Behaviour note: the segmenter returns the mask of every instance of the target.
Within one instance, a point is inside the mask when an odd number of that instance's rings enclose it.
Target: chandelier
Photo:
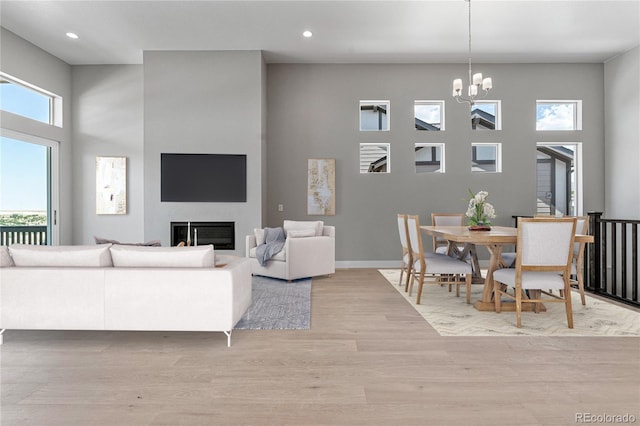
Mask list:
[[[486,96],[486,95],[492,87],[492,81],[491,77],[483,78],[482,73],[472,74],[471,61],[471,0],[464,0],[469,3],[468,8],[468,68],[468,84],[467,97],[463,97],[463,83],[462,79],[457,79],[453,80],[453,95],[459,103],[467,103],[471,108],[475,103],[476,98]],[[480,95],[480,89],[484,92]]]

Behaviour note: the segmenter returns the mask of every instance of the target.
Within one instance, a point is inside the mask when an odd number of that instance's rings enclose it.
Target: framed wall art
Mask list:
[[[336,210],[335,161],[333,157],[328,159],[308,159],[308,178],[307,201],[307,215],[335,215]]]
[[[127,214],[126,179],[126,157],[96,157],[96,214],[103,215],[112,215]]]

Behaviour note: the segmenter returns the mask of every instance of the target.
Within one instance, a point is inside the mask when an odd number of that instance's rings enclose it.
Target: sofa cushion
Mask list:
[[[290,238],[299,238],[312,237],[316,236],[316,230],[314,229],[304,229],[296,230],[298,229],[293,229],[288,232],[287,236]]]
[[[7,246],[0,246],[0,267],[7,267],[14,266],[13,260],[12,259],[9,253],[8,248]]]
[[[257,246],[263,244],[264,244],[264,229],[256,228],[254,228],[254,233],[256,240],[256,244]]]
[[[324,221],[300,221],[284,220],[283,225],[284,230],[286,235],[288,236],[289,231],[296,230],[304,230],[313,229],[315,233],[315,236],[323,236]]]
[[[188,247],[152,247],[113,245],[110,249],[114,267],[215,267],[215,255],[213,245],[207,245]]]
[[[9,247],[9,252],[14,262],[15,266],[46,267],[108,267],[113,266],[109,249],[111,244],[84,246],[80,245],[76,246],[54,246],[36,245],[14,244]]]
[[[270,260],[275,260],[285,262],[286,260],[286,250],[284,247],[283,249],[274,255]],[[256,258],[256,247],[252,247],[254,248],[251,248],[249,253],[249,257],[254,258]]]

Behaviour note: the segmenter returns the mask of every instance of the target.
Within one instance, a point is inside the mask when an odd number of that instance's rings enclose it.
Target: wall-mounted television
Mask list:
[[[246,202],[247,180],[246,155],[224,154],[161,153],[161,202]]]

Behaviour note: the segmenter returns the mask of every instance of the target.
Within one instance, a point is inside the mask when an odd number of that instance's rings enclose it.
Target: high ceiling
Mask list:
[[[468,4],[465,0],[423,1],[322,0],[248,1],[156,1],[58,1],[0,0],[0,25],[70,64],[141,64],[144,50],[262,50],[267,63],[455,63],[466,62],[468,54]],[[640,0],[564,1],[472,0],[472,56],[474,62],[513,63],[558,62],[603,62],[640,44]],[[72,40],[64,35],[68,32],[78,33],[80,39]],[[304,30],[312,30],[312,38],[301,37]]]

